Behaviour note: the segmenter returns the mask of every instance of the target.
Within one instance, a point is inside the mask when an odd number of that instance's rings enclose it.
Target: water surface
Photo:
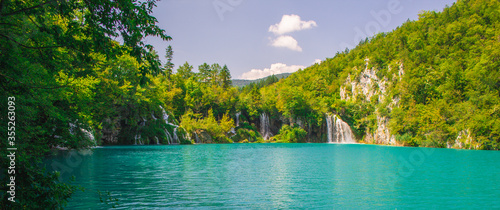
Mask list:
[[[101,202],[97,190],[110,193],[111,197],[119,198],[117,209],[144,208],[256,208],[260,209],[279,208],[382,208],[386,209],[427,208],[439,209],[444,208],[476,208],[483,209],[500,208],[500,151],[475,151],[446,149],[394,147],[354,144],[225,144],[220,145],[125,146],[96,148],[92,153],[75,153],[60,155],[48,161],[50,166],[58,166],[63,172],[63,176],[76,175],[75,184],[85,187],[85,192],[78,191],[69,202],[68,209],[90,209],[108,208],[112,206]]]

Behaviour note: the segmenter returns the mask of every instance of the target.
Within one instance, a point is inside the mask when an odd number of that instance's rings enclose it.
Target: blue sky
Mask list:
[[[348,46],[354,47],[362,37],[371,36],[378,32],[386,32],[391,31],[409,19],[416,20],[420,11],[425,10],[441,11],[447,5],[453,5],[454,0],[382,0],[378,1],[344,0],[317,0],[313,1],[285,0],[163,0],[158,2],[153,14],[158,19],[159,25],[174,39],[170,41],[162,41],[157,38],[148,38],[147,43],[153,44],[164,62],[165,48],[170,44],[174,51],[173,61],[176,69],[186,61],[197,71],[198,66],[205,62],[210,64],[214,63],[225,64],[229,67],[233,78],[253,79],[283,72],[292,72],[311,65],[319,59],[323,60],[334,56],[337,51],[342,51]]]

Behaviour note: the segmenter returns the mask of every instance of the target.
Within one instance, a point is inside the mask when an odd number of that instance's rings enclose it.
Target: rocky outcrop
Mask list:
[[[353,76],[349,74],[343,86],[340,87],[340,95],[342,100],[350,101],[365,102],[367,103],[372,102],[380,103],[390,96],[390,103],[388,103],[387,108],[391,111],[394,107],[398,107],[400,99],[397,96],[393,97],[389,95],[387,90],[390,84],[399,80],[404,76],[403,64],[399,64],[397,75],[394,72],[392,81],[385,77],[381,78],[377,75],[378,71],[374,68],[368,68],[369,64],[369,60],[367,57],[365,66],[365,70],[361,72],[358,76]],[[386,116],[383,116],[379,114],[378,110],[376,110],[377,116],[377,128],[373,131],[367,131],[365,136],[364,141],[368,143],[381,144],[396,145],[395,135],[391,135],[388,125],[390,119]],[[388,67],[388,72],[392,71],[391,66]]]
[[[471,133],[469,129],[465,129],[467,130],[460,131],[457,136],[457,137],[454,142],[447,142],[447,148],[464,149],[479,149],[482,145],[476,141],[472,138]]]
[[[369,132],[367,132],[365,138],[365,142],[369,143],[378,144],[396,145],[397,143],[394,135],[391,135],[388,126],[389,119],[386,117],[377,116],[377,128],[373,133]]]
[[[114,144],[118,143],[118,139],[119,133],[121,129],[120,123],[120,118],[117,118],[113,119],[107,118],[106,120],[105,118],[103,125],[103,129],[101,130],[102,136],[101,140],[107,144]]]
[[[197,141],[199,141],[201,143],[205,143],[209,144],[213,143],[213,140],[211,136],[206,131],[200,130],[199,130],[195,131],[195,132],[198,139]]]

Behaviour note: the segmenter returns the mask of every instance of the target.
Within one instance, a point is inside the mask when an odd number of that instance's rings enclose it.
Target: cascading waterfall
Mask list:
[[[167,138],[167,144],[171,144],[172,142],[172,137],[170,133],[169,133],[167,129],[165,129],[165,133]]]
[[[136,134],[134,138],[134,145],[137,145],[137,140],[139,139],[140,141],[141,135],[140,134]]]
[[[270,124],[268,115],[264,112],[260,115],[260,132],[262,136],[265,140],[267,140],[271,137],[273,136],[270,130]]]
[[[178,144],[179,142],[180,144],[180,142],[177,135],[177,130],[178,126],[174,128],[173,135],[174,138],[173,139],[174,142]]]
[[[239,118],[241,114],[241,112],[237,112],[239,113],[236,113],[236,127],[240,126],[239,125]]]
[[[168,144],[179,143],[180,143],[177,133],[177,129],[179,126],[169,122],[168,120],[169,116],[166,112],[162,106],[160,106],[160,107],[162,111],[163,116],[163,120],[164,120],[166,124],[174,127],[173,134],[173,138],[172,135],[167,131],[169,130],[165,129],[165,133],[167,137]]]
[[[144,144],[141,138],[141,134],[137,134],[139,135],[136,135],[135,141],[135,145],[137,145],[137,140],[139,140],[139,145],[143,145]],[[146,124],[147,120],[144,118],[142,118],[142,122],[139,125],[140,128],[144,127]]]
[[[196,132],[194,132],[196,141],[196,143],[200,143],[200,140]]]
[[[237,136],[237,133],[235,127],[232,127],[230,131],[227,133],[230,134],[229,138],[231,138],[235,136],[236,134]]]
[[[351,129],[347,123],[343,121],[335,115],[331,116],[327,114],[326,120],[328,133],[327,131],[328,139],[328,143],[356,143],[355,137]]]

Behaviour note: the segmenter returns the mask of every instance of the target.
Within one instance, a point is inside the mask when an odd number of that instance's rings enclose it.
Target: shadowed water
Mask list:
[[[68,166],[63,176],[76,175],[76,183],[86,188],[85,192],[80,191],[75,194],[68,205],[69,209],[80,208],[84,209],[107,208],[112,206],[100,202],[96,189],[104,192],[109,191],[112,197],[119,199],[117,208],[128,209],[133,207],[184,208],[285,208],[417,208],[421,209],[428,208],[500,208],[500,153],[496,151],[476,151],[424,148],[409,148],[354,144],[226,144],[224,145],[188,145],[107,147],[95,149],[92,154],[84,155],[75,152],[71,158],[60,155],[48,161],[49,165],[59,163]]]

